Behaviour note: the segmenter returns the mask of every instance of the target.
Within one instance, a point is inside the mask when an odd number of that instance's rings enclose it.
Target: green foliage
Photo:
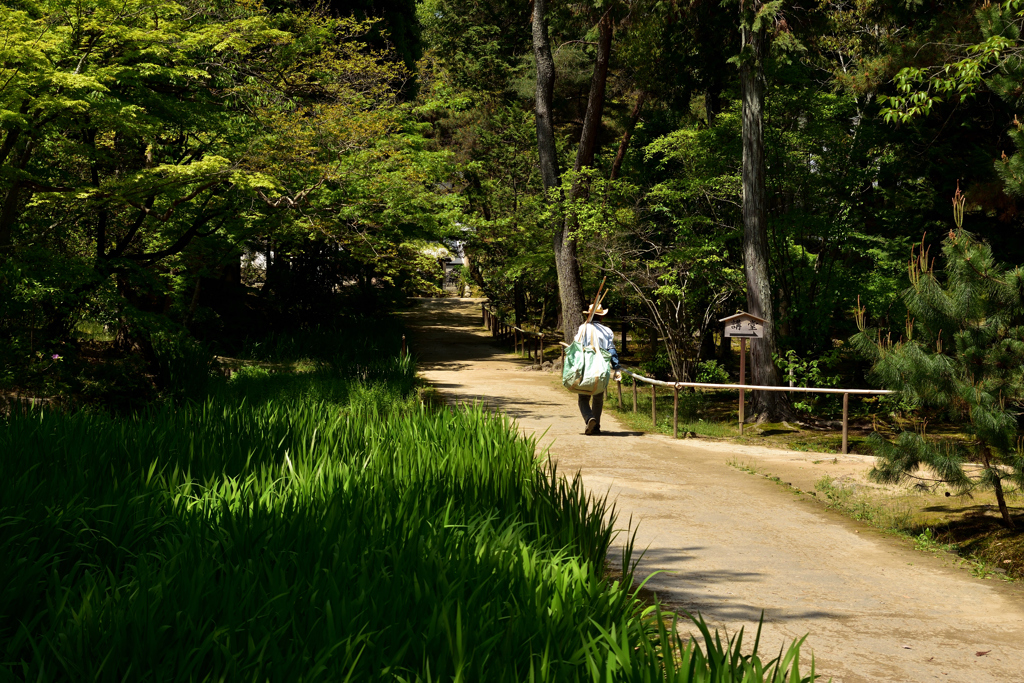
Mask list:
[[[204,403],[167,406],[124,420],[100,414],[43,412],[7,417],[0,433],[0,552],[11,561],[0,564],[0,669],[9,677],[55,680],[117,678],[146,670],[157,680],[239,677],[279,680],[435,680],[439,678],[508,681],[801,681],[798,642],[770,663],[744,651],[742,632],[724,641],[698,618],[694,622],[705,643],[685,642],[667,616],[637,600],[630,585],[628,542],[624,582],[602,578],[615,517],[606,501],[584,492],[578,477],[567,479],[538,464],[534,441],[521,437],[512,422],[475,409],[429,411],[391,382],[356,382],[327,366],[312,374],[287,376],[248,370]],[[382,359],[410,382],[415,373],[407,359]]]
[[[885,98],[886,107],[880,112],[886,121],[910,122],[915,117],[930,113],[932,107],[948,98],[970,98],[983,83],[989,79],[1005,92],[1013,89],[999,87],[1010,75],[1007,71],[1018,71],[1022,67],[1020,45],[1020,22],[1024,15],[1024,4],[1016,0],[1009,0],[1002,3],[987,3],[975,13],[982,40],[963,48],[963,56],[959,60],[932,67],[905,67],[896,74],[897,95]]]
[[[700,383],[716,383],[718,384],[729,383],[729,375],[726,369],[716,361],[712,360],[701,361],[696,364],[695,375],[694,381]]]
[[[255,365],[247,365],[242,367],[231,375],[230,380],[230,384],[244,383],[253,380],[261,380],[271,377],[270,371],[263,367]]]
[[[86,0],[71,11],[60,1],[32,0],[0,10],[0,183],[0,337],[13,339],[1,349],[4,381],[42,390],[29,360],[36,348],[68,344],[78,323],[97,307],[134,343],[146,344],[153,330],[185,326],[198,337],[222,332],[226,319],[243,316],[207,307],[204,280],[229,281],[243,251],[263,253],[272,264],[262,292],[265,304],[300,314],[314,313],[309,302],[327,300],[347,283],[365,282],[362,300],[397,288],[416,273],[406,241],[443,236],[459,214],[459,196],[434,191],[453,172],[447,152],[428,149],[421,130],[396,100],[408,73],[392,57],[365,44],[374,22],[329,16],[321,10],[268,12],[257,3],[196,3],[189,0]],[[328,269],[316,261],[326,251],[337,257]],[[242,307],[245,296],[234,295],[234,309]]]
[[[665,368],[655,357],[649,360],[644,373],[655,377],[670,374],[680,380],[691,378],[690,368],[701,358],[701,346],[713,333],[727,301],[742,290],[742,273],[738,265],[735,196],[740,185],[736,170],[739,117],[732,111],[722,114],[713,128],[690,123],[647,143],[642,152],[652,171],[647,188],[624,181],[603,184],[615,191],[591,194],[590,200],[597,208],[606,203],[619,209],[595,208],[591,213],[603,218],[604,230],[590,241],[594,264],[611,275],[619,295],[630,311],[632,320],[657,331],[664,344]],[[711,146],[722,151],[712,156],[705,152]],[[633,214],[628,220],[623,216],[627,211]]]
[[[671,373],[671,364],[666,351],[662,348],[658,348],[653,355],[649,354],[645,354],[641,359],[638,365],[641,374],[648,377],[655,378],[667,378]]]
[[[794,350],[787,351],[785,355],[775,357],[776,366],[781,370],[784,383],[792,378],[793,386],[804,387],[835,388],[839,385],[840,376],[826,373],[838,364],[840,357],[840,349],[835,349],[814,360],[801,359]],[[833,406],[827,404],[835,402],[836,398],[826,398],[822,395],[807,394],[801,393],[793,404],[794,408],[817,415]]]
[[[975,12],[979,41],[959,46],[954,58],[940,64],[928,66],[909,66],[901,69],[895,78],[897,94],[883,98],[884,104],[881,114],[886,121],[908,123],[919,117],[928,115],[936,105],[949,101],[958,103],[976,96],[986,88],[1003,98],[1015,114],[1008,136],[1018,150],[1010,156],[1001,151],[1001,160],[995,163],[995,169],[1007,193],[1024,197],[1024,136],[1018,116],[1024,104],[1020,84],[1024,74],[1024,44],[1021,39],[1024,22],[1024,4],[1018,0],[1008,0],[1001,3],[986,3]]]
[[[871,475],[882,482],[896,483],[913,476],[921,465],[962,494],[976,487],[994,488],[1005,525],[1013,526],[1002,495],[1004,484],[1024,485],[1024,459],[1018,418],[1024,408],[1024,370],[1019,359],[1024,356],[1024,270],[998,265],[989,246],[958,227],[943,240],[944,279],[940,279],[924,245],[914,254],[909,267],[911,286],[902,294],[909,312],[905,330],[896,343],[876,329],[864,327],[864,309],[857,311],[861,332],[852,339],[855,347],[872,361],[872,376],[884,386],[897,392],[899,397],[919,405],[939,408],[963,426],[968,440],[927,439],[923,422],[918,431],[905,431],[892,443],[875,434],[871,440],[880,459]]]

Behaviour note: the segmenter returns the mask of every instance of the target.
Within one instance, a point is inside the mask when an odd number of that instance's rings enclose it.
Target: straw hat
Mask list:
[[[601,293],[596,303],[596,310],[594,310],[594,304],[590,305],[587,310],[583,311],[583,314],[589,316],[593,310],[594,315],[602,316],[608,313],[608,309],[604,309],[602,306],[603,299],[607,292],[603,292],[605,293]]]

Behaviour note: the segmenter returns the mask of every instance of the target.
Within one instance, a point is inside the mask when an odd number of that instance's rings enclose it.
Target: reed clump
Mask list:
[[[798,680],[796,647],[761,678],[741,678],[765,667],[757,657],[740,654],[740,643],[686,644],[658,611],[637,601],[630,586],[605,580],[602,572],[613,534],[614,509],[584,490],[578,477],[565,478],[538,460],[534,441],[520,437],[511,421],[477,409],[424,409],[410,391],[414,371],[407,357],[368,366],[361,378],[324,366],[314,372],[287,378],[251,372],[217,388],[203,403],[166,404],[126,419],[99,413],[35,412],[9,415],[0,428],[0,669],[3,678],[17,680],[524,681],[683,681]]]

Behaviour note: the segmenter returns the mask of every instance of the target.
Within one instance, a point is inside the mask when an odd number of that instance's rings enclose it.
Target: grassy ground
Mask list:
[[[974,505],[974,500],[953,500],[947,503],[939,503],[940,496],[927,492],[906,489],[900,490],[866,489],[838,484],[824,476],[816,485],[817,492],[827,506],[885,531],[911,540],[919,550],[931,552],[946,552],[957,558],[955,563],[968,569],[978,578],[998,578],[1009,580],[1024,578],[1024,533],[1003,527],[992,514],[993,504]],[[1017,514],[1018,526],[1024,524],[1024,515]],[[1016,504],[1021,504],[1021,497],[1016,495]]]
[[[1013,581],[1024,577],[1024,534],[1019,530],[1024,524],[1024,514],[1016,514],[1018,530],[1009,530],[1001,525],[995,513],[994,501],[979,501],[979,496],[965,500],[939,492],[910,487],[886,487],[865,485],[862,478],[824,474],[809,486],[805,482],[788,480],[797,478],[775,464],[737,458],[728,464],[754,475],[767,478],[796,494],[814,498],[828,508],[913,544],[920,551],[947,554],[951,563],[962,568],[978,578]],[[1011,497],[1010,504],[1020,506],[1024,501],[1024,496]]]

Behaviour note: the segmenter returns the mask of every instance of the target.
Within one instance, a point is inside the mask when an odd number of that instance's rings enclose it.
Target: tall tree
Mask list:
[[[768,244],[763,123],[764,117],[764,77],[763,64],[768,45],[767,26],[777,3],[766,3],[761,0],[740,0],[741,47],[740,62],[740,77],[742,108],[742,133],[743,149],[742,172],[743,251],[747,288],[747,312],[765,319],[764,337],[752,343],[752,381],[756,385],[775,386],[780,384],[779,371],[774,362],[776,353],[775,324],[768,267],[769,248]],[[787,417],[791,411],[784,392],[754,392],[753,412],[773,421]]]
[[[557,158],[553,120],[553,101],[555,74],[555,67],[550,45],[546,16],[547,0],[534,0],[534,11],[532,21],[532,35],[537,67],[537,77],[535,111],[539,160],[544,187],[547,192],[557,192],[561,184]],[[565,338],[570,339],[582,321],[583,297],[576,243],[571,234],[570,221],[564,221],[557,230],[554,237],[554,252],[562,312],[562,325]],[[592,148],[589,155],[592,162],[593,154]]]

